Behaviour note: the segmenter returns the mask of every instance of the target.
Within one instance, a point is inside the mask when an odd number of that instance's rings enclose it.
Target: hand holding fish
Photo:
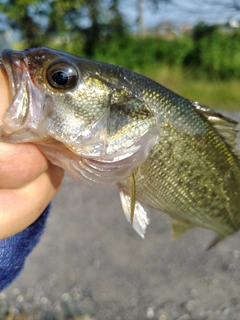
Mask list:
[[[63,170],[51,164],[34,144],[9,144],[1,142],[0,145],[0,232],[0,240],[13,235],[23,230],[35,221],[45,209],[60,187],[63,176]],[[9,105],[10,96],[8,80],[3,69],[0,67],[0,94],[1,98],[0,115],[0,122],[2,122],[3,115]]]

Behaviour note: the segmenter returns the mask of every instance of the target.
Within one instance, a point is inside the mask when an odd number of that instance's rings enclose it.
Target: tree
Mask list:
[[[72,22],[74,20],[72,15],[76,14],[83,4],[83,0],[68,1],[66,0],[22,0],[18,1],[12,0],[4,1],[6,0],[0,0],[0,10],[8,17],[10,26],[14,29],[20,30],[22,36],[22,40],[26,45],[34,47],[47,44],[51,39],[57,35],[62,35],[75,27]]]
[[[144,21],[143,14],[144,10],[143,5],[143,1],[145,0],[137,0],[137,10],[138,14],[137,18],[138,30],[138,34],[139,36],[143,36],[144,34],[144,24],[143,19]],[[147,2],[155,9],[159,9],[160,4],[165,3],[169,3],[172,1],[170,0],[151,0]]]
[[[89,56],[92,56],[95,48],[103,36],[123,35],[126,30],[126,24],[119,10],[119,0],[106,0],[104,1],[98,0],[20,0],[0,0],[0,11],[4,12],[9,19],[9,23],[12,28],[20,30],[24,46],[34,47],[52,45],[54,41],[56,47],[58,42],[60,47],[71,42],[73,47],[83,43],[83,52]]]

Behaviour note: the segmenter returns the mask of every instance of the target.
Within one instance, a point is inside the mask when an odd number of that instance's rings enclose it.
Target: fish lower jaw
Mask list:
[[[90,185],[103,185],[107,186],[111,185],[115,185],[131,176],[132,172],[135,170],[139,163],[135,163],[131,158],[120,161],[112,162],[99,161],[93,158],[87,157],[80,155],[75,154],[70,150],[63,144],[53,139],[54,140],[37,141],[35,142],[43,153],[45,154],[49,161],[65,170],[76,180],[83,183]]]

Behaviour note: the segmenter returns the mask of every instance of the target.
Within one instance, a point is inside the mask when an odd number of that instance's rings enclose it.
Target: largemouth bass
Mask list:
[[[140,235],[144,237],[145,229],[149,222],[145,205],[161,210],[171,216],[173,235],[176,237],[192,227],[199,226],[213,230],[219,235],[210,246],[226,236],[234,233],[240,229],[240,161],[235,149],[236,129],[237,123],[206,107],[177,95],[161,85],[128,69],[104,63],[89,60],[47,48],[39,48],[16,52],[8,49],[2,53],[1,62],[7,72],[11,86],[12,102],[5,115],[1,131],[1,141],[12,143],[32,142],[37,145],[51,162],[63,168],[77,180],[92,185],[98,184],[103,185],[118,184],[123,208],[128,219]]]

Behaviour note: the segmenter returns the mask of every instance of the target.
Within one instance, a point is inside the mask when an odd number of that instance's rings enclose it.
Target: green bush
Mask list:
[[[173,40],[172,41],[154,37],[150,37],[140,38],[128,35],[128,36],[112,41],[102,41],[95,49],[93,57],[95,59],[121,65],[132,69],[139,70],[144,69],[155,64],[165,64],[177,66],[182,66],[186,56],[192,48],[193,43],[190,37],[185,37]]]
[[[103,61],[123,66],[143,73],[145,71],[154,67],[159,68],[168,66],[182,69],[183,73],[195,78],[222,80],[234,78],[240,78],[240,30],[224,30],[219,27],[200,24],[194,28],[192,35],[184,35],[171,39],[167,39],[160,37],[147,36],[142,38],[129,34],[125,34],[121,37],[117,36],[111,37],[106,36],[101,36],[94,46],[89,57],[96,60]],[[86,42],[84,37],[76,33],[73,36],[71,41],[62,48],[74,54],[85,56],[88,51],[86,46],[90,46]]]
[[[216,79],[240,78],[240,31],[224,31],[219,28],[211,26],[202,26],[196,27],[192,37],[194,42],[194,46],[193,49],[186,58],[184,66],[187,67],[194,67],[196,75]]]

